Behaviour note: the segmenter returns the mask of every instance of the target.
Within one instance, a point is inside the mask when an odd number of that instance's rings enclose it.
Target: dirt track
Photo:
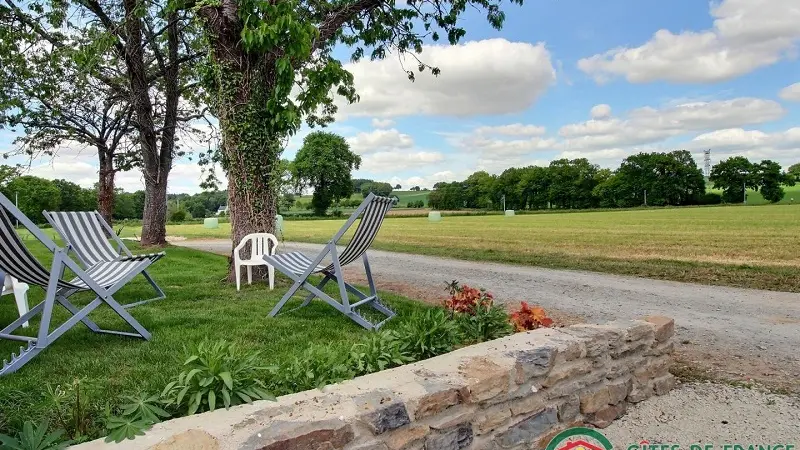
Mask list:
[[[370,262],[379,288],[430,301],[443,297],[445,283],[455,279],[465,284],[486,288],[500,301],[514,304],[522,300],[541,305],[555,316],[565,321],[580,320],[595,322],[641,317],[649,315],[666,315],[676,319],[678,357],[694,368],[712,370],[716,376],[732,379],[751,379],[800,391],[800,294],[700,285],[576,271],[556,270],[377,251],[370,251]],[[188,240],[173,244],[229,255],[231,246],[228,240]],[[299,250],[313,256],[321,245],[289,243],[280,245],[279,252]],[[356,282],[363,280],[363,272],[354,264],[345,271]]]

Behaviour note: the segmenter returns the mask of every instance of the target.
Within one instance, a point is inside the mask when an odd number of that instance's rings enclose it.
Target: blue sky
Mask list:
[[[413,84],[406,79],[396,56],[383,61],[350,64],[362,101],[354,105],[342,104],[335,124],[328,128],[347,137],[353,150],[362,155],[363,165],[355,176],[390,181],[408,187],[464,178],[478,169],[500,174],[506,167],[548,163],[551,159],[585,157],[604,167],[616,167],[625,156],[642,151],[689,149],[701,161],[703,149],[711,148],[714,162],[732,155],[744,155],[754,159],[774,159],[785,165],[800,161],[800,63],[797,58],[800,41],[800,3],[783,0],[724,0],[712,3],[685,0],[657,1],[614,0],[595,2],[573,0],[528,1],[524,6],[506,5],[506,26],[500,31],[492,29],[478,12],[470,12],[463,20],[467,35],[460,47],[428,45],[419,57],[443,70],[438,79],[423,73]],[[91,156],[84,153],[73,160],[59,161],[32,170],[41,177],[64,177],[87,185],[96,178]],[[178,161],[170,182],[172,192],[197,192],[199,169],[192,161]],[[139,173],[120,174],[120,185],[131,190],[141,185]],[[308,129],[304,129],[288,143],[284,156],[292,159]],[[13,136],[0,130],[0,150],[11,147]],[[347,59],[348,53],[342,49],[338,53]]]

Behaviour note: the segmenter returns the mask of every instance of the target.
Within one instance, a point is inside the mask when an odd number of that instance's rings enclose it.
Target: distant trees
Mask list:
[[[785,194],[782,185],[794,186],[797,178],[790,172],[783,172],[780,165],[776,162],[769,160],[763,160],[759,163],[752,163],[746,157],[736,156],[722,161],[713,167],[709,178],[714,184],[714,188],[723,190],[723,201],[730,203],[742,203],[745,198],[745,188],[760,191],[764,199],[773,203],[781,201]]]
[[[365,199],[370,193],[374,193],[376,195],[386,197],[390,195],[393,190],[392,186],[388,183],[384,182],[372,182],[368,183],[361,184],[361,188],[360,192]]]
[[[341,136],[327,132],[317,131],[306,136],[302,147],[297,153],[293,166],[295,177],[301,187],[313,187],[312,205],[316,215],[323,215],[333,202],[350,196],[353,192],[353,181],[351,177],[351,171],[360,167],[361,157],[352,152],[346,140]]]
[[[33,176],[21,176],[10,181],[3,189],[5,195],[12,201],[17,201],[19,209],[29,218],[35,222],[40,223],[45,222],[42,210],[58,210],[61,200],[61,193],[55,183],[49,180]]]
[[[787,169],[787,173],[794,178],[796,182],[800,182],[800,163],[796,163],[792,165]]]
[[[412,191],[420,191],[420,187],[419,186],[415,186],[410,189]]]
[[[395,190],[399,190],[403,188],[402,187],[400,184],[396,184],[394,187]]]

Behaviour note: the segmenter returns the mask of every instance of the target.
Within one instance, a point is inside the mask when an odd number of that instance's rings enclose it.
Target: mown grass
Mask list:
[[[246,349],[261,351],[262,362],[267,366],[298,356],[312,344],[347,346],[369,333],[329,306],[319,301],[297,311],[269,318],[268,313],[288,288],[288,280],[279,276],[274,291],[269,291],[265,284],[257,283],[238,291],[224,280],[227,266],[226,258],[195,250],[169,247],[166,258],[154,264],[150,272],[167,294],[166,299],[137,307],[130,312],[154,335],[150,341],[93,333],[79,324],[16,373],[0,378],[0,433],[18,425],[23,420],[51,419],[56,409],[46,394],[48,387],[65,386],[79,378],[98,387],[90,401],[98,409],[119,404],[121,396],[147,392],[160,392],[170,378],[180,372],[184,347],[209,339],[227,339]],[[390,329],[414,312],[428,307],[420,303],[385,293],[384,300],[398,311],[398,317],[387,324]],[[153,293],[141,276],[119,293],[117,299],[123,303],[150,297]],[[125,329],[119,318],[107,307],[102,307],[89,316],[104,328]],[[13,298],[8,296],[0,298],[0,329],[17,318]],[[0,359],[5,359],[20,344],[0,339]],[[44,296],[39,288],[29,290],[31,306]],[[53,319],[59,323],[67,317],[65,311],[57,307]],[[44,263],[48,258],[43,248],[33,246]],[[39,322],[34,322],[26,333],[35,334]],[[83,305],[90,300],[87,293],[77,300]]]
[[[386,220],[373,246],[381,249],[464,259],[502,262],[555,268],[588,270],[661,279],[743,287],[800,292],[800,205],[769,205],[748,207],[737,206],[578,212],[566,214],[530,214],[508,218],[503,216],[445,217],[440,223],[431,223],[425,218],[392,218]],[[342,226],[343,220],[285,222],[285,237],[287,241],[325,242]],[[196,225],[170,225],[167,233],[190,238],[229,238],[229,224],[222,224],[219,229],[209,230]]]

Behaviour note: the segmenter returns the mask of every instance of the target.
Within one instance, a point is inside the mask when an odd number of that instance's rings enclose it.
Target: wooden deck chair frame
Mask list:
[[[376,196],[371,192],[356,210],[317,256],[312,260],[303,256],[305,268],[300,272],[297,265],[293,266],[287,263],[289,255],[302,256],[298,252],[265,256],[266,261],[295,282],[269,314],[272,317],[276,316],[297,291],[303,288],[310,292],[301,305],[291,311],[307,306],[315,298],[319,298],[367,329],[378,329],[397,314],[380,301],[371,271],[367,251],[393,203],[392,199]],[[364,236],[369,243],[351,241],[342,253],[338,252],[337,243],[357,220],[371,205],[380,204],[384,209],[381,213],[380,222],[371,234]],[[362,258],[370,293],[365,293],[345,281],[342,267],[351,261],[345,261],[344,265],[339,259],[354,245],[367,245],[362,249],[351,253],[361,253],[352,259]],[[362,306],[369,306],[383,315],[384,319],[376,323],[361,315],[357,309]],[[327,283],[333,279],[339,287],[339,299],[335,299],[322,290]],[[315,285],[308,280],[310,276],[320,272],[324,278]],[[330,256],[332,263],[325,267],[319,266],[326,256]],[[358,300],[350,304],[349,294],[353,294]]]
[[[92,251],[97,257],[98,261],[122,261],[136,259],[150,259],[152,264],[165,255],[165,252],[135,255],[131,252],[98,211],[86,212],[53,212],[43,211],[44,217],[59,234],[72,252],[84,267],[92,265],[84,255]],[[82,243],[78,240],[70,237],[74,234],[64,228],[63,220],[58,220],[58,216],[67,214],[92,214],[107,236],[111,236],[116,245],[115,256],[106,250],[113,250],[109,244],[107,249],[100,248],[102,244],[98,239],[103,239],[107,245],[107,238],[103,236],[95,236],[92,229],[84,228],[86,232],[91,233],[93,242]],[[166,294],[153,279],[146,269],[140,272],[155,292],[156,296],[148,299],[122,305],[126,309],[128,309],[154,301],[166,298]],[[94,249],[86,248],[91,245],[95,245]]]
[[[106,285],[100,285],[86,270],[68,255],[69,250],[58,246],[4,196],[0,193],[0,215],[0,227],[4,227],[16,241],[11,243],[22,247],[18,249],[3,250],[0,259],[5,272],[32,285],[38,285],[46,290],[45,299],[0,331],[0,338],[10,340],[25,342],[28,346],[21,346],[19,352],[12,355],[10,360],[3,360],[0,376],[15,372],[73,327],[80,321],[93,332],[140,338],[150,340],[152,335],[121,305],[112,297],[116,292],[151,264],[150,260],[120,262],[124,270],[115,271],[113,277],[105,279]],[[30,254],[18,238],[7,212],[22,225],[54,255],[49,272]],[[135,331],[133,332],[102,329],[87,316],[103,304],[107,305]],[[11,334],[26,322],[41,315],[37,337]],[[91,291],[96,295],[95,299],[82,308],[76,306],[67,299],[76,292]],[[73,315],[50,332],[53,310],[57,303]],[[71,270],[77,277],[68,282],[61,279],[65,269]],[[13,260],[14,268],[8,271],[10,264],[7,259],[16,251],[19,258]],[[31,271],[25,272],[25,267]]]

